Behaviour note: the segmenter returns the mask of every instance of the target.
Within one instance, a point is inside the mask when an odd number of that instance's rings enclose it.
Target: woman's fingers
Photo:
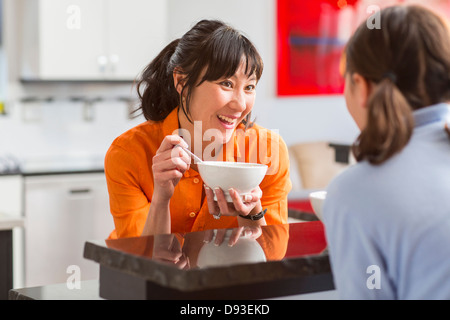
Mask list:
[[[247,237],[252,239],[256,239],[260,237],[262,234],[262,230],[261,226],[248,226],[246,227],[245,227],[242,233],[242,236]]]
[[[227,230],[228,229],[217,229],[216,231],[216,235],[214,241],[214,245],[219,246],[221,245],[225,237]]]
[[[157,194],[161,199],[169,199],[173,196],[174,189],[178,182],[186,171],[189,170],[191,160],[189,156],[183,148],[175,148],[176,144],[187,148],[187,143],[179,136],[175,135],[171,135],[165,137],[152,160],[152,169],[154,180],[155,189],[153,195]]]
[[[183,253],[180,257],[178,261],[173,263],[176,265],[175,266],[180,269],[189,269],[190,267],[190,262],[188,256],[187,256]]]
[[[233,202],[228,202],[226,198],[225,193],[219,188],[215,188],[214,191],[210,188],[205,185],[205,190],[209,211],[209,212],[217,217],[220,217],[220,215],[232,216],[243,215],[247,215],[260,203],[260,199],[262,195],[262,191],[259,187],[255,188],[252,192],[243,196],[239,195],[237,191],[233,189],[227,190]],[[216,200],[214,200],[214,195],[216,196]]]
[[[214,230],[212,229],[208,229],[204,231],[204,237],[203,242],[206,243],[210,243],[214,236]]]
[[[152,160],[152,170],[156,181],[160,181],[162,182],[176,179],[180,179],[185,171],[189,170],[191,160],[188,154],[181,148],[175,148],[174,145],[187,145],[181,137],[174,135],[170,136],[166,136]]]
[[[220,210],[218,206],[216,201],[214,199],[214,193],[212,189],[205,185],[204,184],[205,193],[208,207],[209,213],[215,216],[217,216],[220,214]]]
[[[183,147],[187,148],[189,147],[187,143],[181,137],[177,135],[169,135],[165,137],[162,142],[156,153],[161,153],[165,151],[170,150],[176,145],[179,144]]]
[[[233,228],[230,237],[229,236],[228,246],[234,246],[240,237],[241,235],[241,233],[244,229],[244,227]]]
[[[188,160],[186,162],[190,163],[190,157],[188,153],[183,149],[188,147],[187,143],[180,137],[176,135],[166,136],[163,140],[160,146],[156,152],[157,159],[165,160],[178,157]],[[183,148],[175,148],[175,147],[179,145]]]
[[[170,170],[177,169],[183,172],[189,169],[190,163],[190,158],[184,150],[180,148],[174,148],[175,152],[171,151],[166,151],[162,153],[158,154],[153,157],[153,167],[152,165],[153,170],[164,171]]]
[[[230,213],[229,204],[226,199],[224,192],[219,188],[215,188],[214,190],[214,194],[216,195],[217,200],[217,204],[219,208],[221,214],[225,215],[229,215]]]
[[[234,189],[230,189],[229,191],[235,210],[241,215],[247,216],[255,207],[260,201],[262,194],[261,188],[257,187],[249,194],[243,195],[245,196],[240,196],[238,192]]]

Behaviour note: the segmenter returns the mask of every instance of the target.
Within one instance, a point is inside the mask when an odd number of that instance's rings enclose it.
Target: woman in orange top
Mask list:
[[[242,34],[222,22],[214,20],[202,20],[182,37],[169,43],[143,72],[137,88],[141,103],[140,108],[147,121],[131,129],[115,139],[105,157],[105,171],[110,197],[110,206],[116,229],[111,233],[110,238],[177,232],[181,233],[200,230],[244,226],[252,227],[268,224],[287,223],[287,195],[291,188],[287,147],[278,134],[263,128],[250,121],[255,98],[255,89],[263,70],[262,59],[252,43]],[[258,162],[268,165],[269,169],[260,186],[242,199],[235,190],[228,190],[234,202],[226,202],[222,190],[215,190],[217,201],[213,199],[214,191],[204,186],[196,165],[182,148],[173,148],[178,144],[187,147],[205,160]]]

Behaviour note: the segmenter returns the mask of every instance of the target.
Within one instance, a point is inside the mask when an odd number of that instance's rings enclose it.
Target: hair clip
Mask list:
[[[397,81],[397,78],[395,74],[396,73],[391,72],[387,72],[382,75],[382,79],[385,79],[386,78],[390,80],[394,83],[398,82]]]

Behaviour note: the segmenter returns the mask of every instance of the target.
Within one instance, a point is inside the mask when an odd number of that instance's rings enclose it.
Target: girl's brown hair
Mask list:
[[[349,41],[345,49],[346,73],[352,74],[356,72],[372,83],[372,90],[367,103],[368,117],[366,126],[361,132],[353,147],[353,152],[357,161],[366,160],[373,164],[381,164],[403,148],[409,142],[414,126],[413,110],[450,100],[450,36],[448,27],[444,20],[431,11],[419,6],[407,6],[401,5],[386,8],[380,11],[380,29],[370,28],[364,23],[360,25]]]
[[[242,34],[228,25],[218,20],[203,20],[198,23],[181,38],[173,41],[165,47],[153,61],[145,68],[137,85],[138,94],[141,101],[139,108],[147,120],[159,121],[165,119],[170,112],[179,105],[187,117],[191,121],[189,114],[189,103],[193,88],[205,81],[213,81],[234,75],[244,59],[246,76],[255,75],[258,81],[262,75],[263,67],[262,59],[253,44]],[[184,74],[181,94],[179,94],[174,86],[173,71]],[[250,124],[250,113],[245,120],[246,127]],[[207,71],[200,80],[201,73],[205,70]],[[186,99],[181,99],[186,91]]]

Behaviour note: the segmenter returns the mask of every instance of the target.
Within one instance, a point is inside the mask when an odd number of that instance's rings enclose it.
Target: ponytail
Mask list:
[[[170,68],[170,60],[176,49],[180,39],[176,39],[167,45],[143,71],[140,79],[137,84],[137,92],[141,103],[136,111],[141,110],[146,120],[159,121],[165,119],[168,115],[179,103],[179,95],[174,86],[173,81],[173,68]],[[141,94],[141,87],[145,87]]]
[[[371,164],[380,164],[402,150],[410,140],[414,127],[413,111],[450,100],[450,39],[449,29],[440,17],[431,11],[419,6],[409,5],[407,6],[393,6],[382,9],[380,13],[380,21],[382,28],[369,29],[364,22],[359,26],[347,43],[345,51],[346,73],[350,74],[357,73],[373,85],[373,90],[367,102],[367,121],[352,148],[356,161],[368,160]]]
[[[372,164],[380,164],[388,159],[393,155],[403,149],[409,141],[413,131],[414,123],[411,107],[404,96],[394,83],[391,78],[385,78],[378,85],[374,87],[374,91],[369,98],[367,105],[368,111],[367,125],[361,133],[352,148],[356,160],[359,161],[366,159]]]

